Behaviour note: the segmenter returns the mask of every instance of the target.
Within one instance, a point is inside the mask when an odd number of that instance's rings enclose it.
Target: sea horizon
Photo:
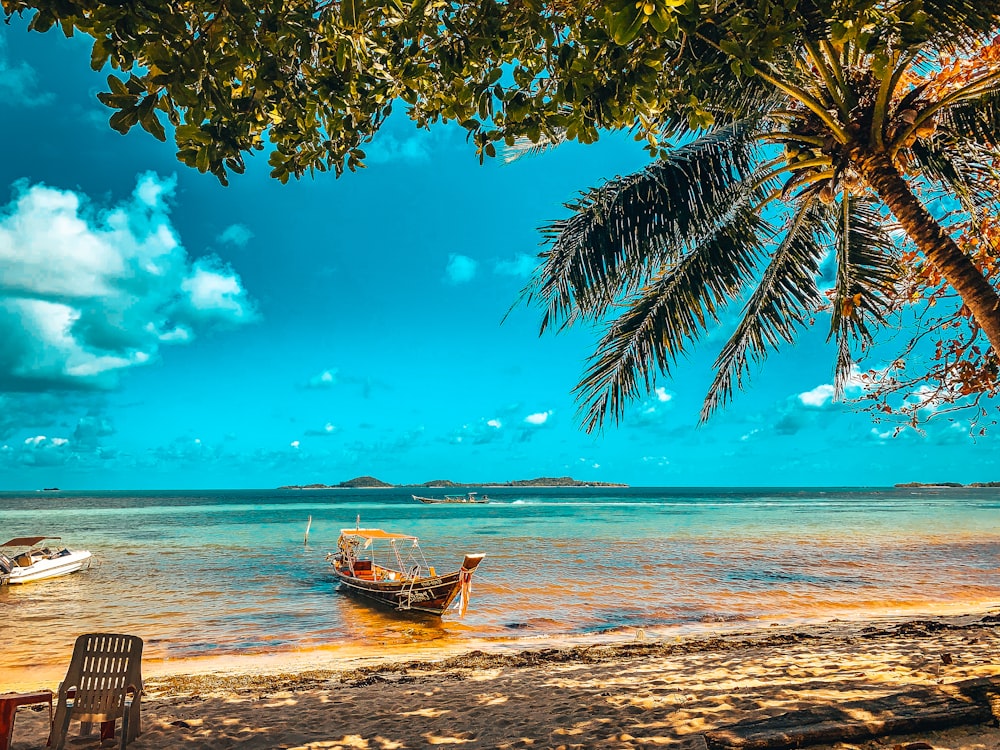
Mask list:
[[[610,482],[583,482],[573,485],[550,484],[514,485],[507,483],[466,483],[442,484],[408,483],[396,484],[388,483],[384,486],[346,486],[317,483],[298,485],[258,486],[237,487],[227,486],[200,486],[184,487],[178,486],[146,488],[132,487],[98,487],[90,488],[68,487],[35,487],[0,489],[0,496],[48,492],[59,492],[68,494],[111,493],[202,492],[252,492],[334,490],[361,491],[387,489],[407,489],[414,488],[459,490],[469,488],[547,489],[602,488],[622,488],[648,490],[679,490],[726,491],[735,490],[758,491],[781,490],[862,490],[908,489],[912,488],[991,489],[988,484],[995,481],[1000,486],[1000,480],[979,480],[971,482],[955,482],[945,480],[940,482],[917,482],[903,481],[890,484],[769,484],[754,485],[740,484],[703,484],[651,485]]]

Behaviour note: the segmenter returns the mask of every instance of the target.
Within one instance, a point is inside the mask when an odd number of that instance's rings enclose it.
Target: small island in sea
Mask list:
[[[930,483],[916,482],[898,483],[893,486],[896,488],[991,488],[1000,487],[1000,482],[992,481],[990,482],[976,482],[965,484],[954,482],[936,482]]]
[[[276,488],[282,490],[345,489],[378,488],[443,488],[466,487],[626,487],[630,485],[618,483],[576,480],[570,477],[543,477],[502,482],[470,482],[460,483],[445,479],[439,479],[417,484],[394,485],[370,476],[361,476],[335,484],[327,484],[287,485]]]

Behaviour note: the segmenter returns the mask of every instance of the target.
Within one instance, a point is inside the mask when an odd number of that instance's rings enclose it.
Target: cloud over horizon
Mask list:
[[[191,342],[201,332],[245,324],[257,319],[256,309],[237,274],[214,255],[191,260],[170,220],[168,201],[176,182],[147,172],[139,176],[131,198],[107,208],[96,207],[85,195],[40,184],[16,183],[14,200],[0,210],[0,363],[0,389],[11,391],[117,387],[121,371],[157,360],[163,345]]]

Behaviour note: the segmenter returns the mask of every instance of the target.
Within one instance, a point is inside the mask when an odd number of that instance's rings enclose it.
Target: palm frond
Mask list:
[[[583,424],[588,432],[601,427],[607,417],[619,422],[627,404],[652,386],[656,370],[668,375],[672,363],[718,318],[718,311],[750,281],[762,250],[761,238],[767,236],[768,227],[751,207],[746,207],[732,221],[695,247],[673,267],[640,292],[623,313],[611,323],[591,361],[591,365],[576,390]]]
[[[715,366],[717,371],[702,407],[700,419],[702,423],[732,398],[735,389],[740,388],[752,362],[760,362],[767,356],[769,349],[777,349],[782,341],[792,343],[795,335],[822,303],[822,296],[817,288],[816,281],[825,249],[822,237],[830,233],[829,213],[816,198],[801,204],[784,229],[784,236],[776,247],[756,289],[743,308],[742,319],[716,359]]]
[[[926,26],[929,32],[925,40],[937,47],[944,47],[959,50],[971,50],[986,36],[995,34],[1000,23],[1000,4],[995,0],[923,0],[922,9],[926,15]]]
[[[509,164],[527,156],[535,156],[556,147],[565,141],[565,129],[559,129],[548,135],[542,134],[537,142],[525,136],[517,137],[511,146],[505,146],[502,150],[504,164]]]
[[[1000,148],[1000,82],[974,98],[961,101],[943,110],[940,116],[942,128],[971,141],[988,144],[994,148]]]
[[[552,246],[542,254],[543,264],[533,281],[522,291],[521,300],[530,302],[536,299],[547,308],[542,321],[542,330],[573,313],[597,317],[603,314],[611,303],[681,255],[686,244],[709,235],[730,217],[742,189],[742,181],[752,174],[753,139],[747,128],[735,126],[716,130],[674,151],[670,156],[634,174],[617,178],[584,194],[578,201],[566,205],[574,214],[542,228],[543,236]]]
[[[884,229],[884,223],[877,210],[875,203],[868,199],[845,194],[840,205],[840,213],[835,228],[835,239],[837,251],[837,272],[836,285],[833,293],[830,337],[836,337],[838,352],[835,379],[835,391],[838,398],[842,393],[851,369],[851,343],[858,342],[863,348],[870,344],[872,336],[869,324],[884,325],[890,305],[889,301],[899,272],[893,240]]]
[[[1000,163],[1000,153],[983,147],[980,143],[956,137],[940,131],[933,139],[917,141],[910,149],[910,153],[924,176],[939,188],[944,199],[957,199],[965,212],[974,217],[979,217],[985,212],[992,212],[996,209],[998,197],[995,193],[995,185],[1000,172],[994,164]]]

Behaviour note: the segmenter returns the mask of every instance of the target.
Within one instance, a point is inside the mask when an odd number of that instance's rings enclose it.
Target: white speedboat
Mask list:
[[[86,550],[70,550],[66,548],[53,548],[39,546],[43,541],[60,539],[58,537],[19,537],[0,544],[0,584],[19,584],[73,573],[90,566],[93,554]]]

